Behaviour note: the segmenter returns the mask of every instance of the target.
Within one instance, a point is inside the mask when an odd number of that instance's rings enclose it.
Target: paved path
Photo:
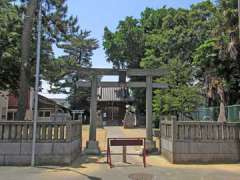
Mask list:
[[[37,168],[25,167],[0,167],[0,180],[70,180],[128,180],[137,175],[142,177],[137,180],[240,180],[240,164],[214,165],[175,165],[168,163],[165,159],[160,156],[151,156],[147,158],[148,165],[147,168],[143,168],[141,163],[138,163],[138,156],[129,158],[129,160],[132,164],[124,166],[116,162],[122,159],[115,157],[114,164],[116,164],[115,168],[110,169],[108,165],[105,163],[106,159],[105,157],[81,157],[70,167],[41,167]],[[123,130],[117,127],[112,128],[106,128],[109,132],[109,137],[122,136],[128,136],[130,133],[132,137],[138,135],[142,137],[143,130],[133,130],[130,132],[130,130]],[[112,151],[118,151],[117,149]]]

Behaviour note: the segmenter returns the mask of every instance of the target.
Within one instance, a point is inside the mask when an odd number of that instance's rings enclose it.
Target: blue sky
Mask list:
[[[93,58],[93,67],[111,67],[111,65],[105,61],[105,56],[104,51],[102,47],[102,43],[103,31],[105,26],[109,27],[113,32],[118,24],[119,20],[123,19],[127,16],[132,16],[136,18],[139,18],[142,11],[147,7],[155,8],[159,8],[165,5],[169,7],[173,7],[176,8],[181,7],[188,8],[191,4],[196,3],[203,0],[68,0],[69,13],[78,17],[81,28],[86,29],[92,31],[92,37],[99,39],[100,48],[95,51]]]
[[[203,1],[201,0],[68,0],[67,2],[69,9],[68,8],[69,15],[77,16],[79,20],[79,24],[82,29],[90,30],[92,33],[92,37],[96,38],[99,42],[100,48],[94,52],[94,55],[92,59],[93,67],[105,68],[107,67],[111,68],[113,66],[106,62],[105,54],[102,45],[103,33],[105,25],[113,31],[114,31],[117,26],[119,21],[124,19],[127,16],[132,16],[136,18],[139,18],[142,11],[147,7],[155,8],[159,8],[165,5],[168,7],[180,8],[179,7],[185,8],[189,8],[191,4]],[[56,56],[61,55],[62,51],[55,49]],[[111,80],[114,78],[107,77],[109,78],[104,78],[104,80]]]

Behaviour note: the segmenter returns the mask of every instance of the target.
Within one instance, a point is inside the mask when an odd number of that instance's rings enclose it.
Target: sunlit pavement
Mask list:
[[[240,180],[240,164],[212,165],[175,165],[168,163],[165,159],[158,155],[147,157],[147,167],[143,169],[142,157],[138,156],[132,156],[127,158],[128,162],[127,164],[121,163],[123,157],[114,155],[113,160],[114,167],[110,169],[106,162],[106,157],[103,155],[99,157],[91,157],[81,156],[73,163],[71,167],[38,167],[34,168],[28,167],[0,167],[0,180],[72,180],[109,180],[126,180],[131,179],[146,180],[150,179],[155,180]],[[132,134],[128,136],[128,131],[118,127],[111,128],[106,128],[108,132],[108,137],[132,137],[138,135],[142,137],[144,132],[142,129],[130,131]],[[112,149],[112,152],[121,152],[121,148]],[[136,152],[139,150],[128,148],[129,152]]]

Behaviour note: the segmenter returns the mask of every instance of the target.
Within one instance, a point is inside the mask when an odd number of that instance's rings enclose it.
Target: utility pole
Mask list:
[[[238,25],[239,29],[238,27],[239,33],[239,40],[240,38],[240,0],[238,0]]]
[[[38,99],[39,85],[39,81],[40,63],[40,59],[41,45],[41,41],[42,17],[42,4],[41,6],[42,1],[40,0],[39,1],[38,19],[37,28],[37,46],[36,63],[36,67],[35,82],[34,99],[34,110],[33,127],[33,131],[32,148],[32,153],[31,162],[31,166],[35,166],[35,157],[36,139],[37,119],[38,115]]]

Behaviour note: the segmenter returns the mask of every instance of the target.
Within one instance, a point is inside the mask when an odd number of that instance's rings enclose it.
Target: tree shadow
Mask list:
[[[77,174],[81,175],[88,178],[90,180],[102,180],[102,178],[94,176],[93,176],[86,174],[80,172],[72,168],[62,167],[64,168],[58,167],[43,166],[39,166],[35,168],[44,169],[51,170],[56,172],[59,171],[66,171],[73,172]]]
[[[45,169],[53,171],[53,172],[64,171],[72,172],[86,177],[90,180],[102,180],[102,178],[93,176],[80,172],[79,169],[87,168],[88,167],[83,165],[86,164],[105,164],[107,163],[103,161],[99,161],[103,159],[104,155],[97,156],[93,156],[81,155],[75,159],[69,167],[61,166],[38,166],[35,168],[44,169]]]
[[[74,168],[86,168],[86,167],[82,165],[84,164],[107,164],[104,162],[99,160],[102,160],[104,157],[104,155],[96,156],[92,156],[82,155],[78,157],[72,162],[71,167]]]

